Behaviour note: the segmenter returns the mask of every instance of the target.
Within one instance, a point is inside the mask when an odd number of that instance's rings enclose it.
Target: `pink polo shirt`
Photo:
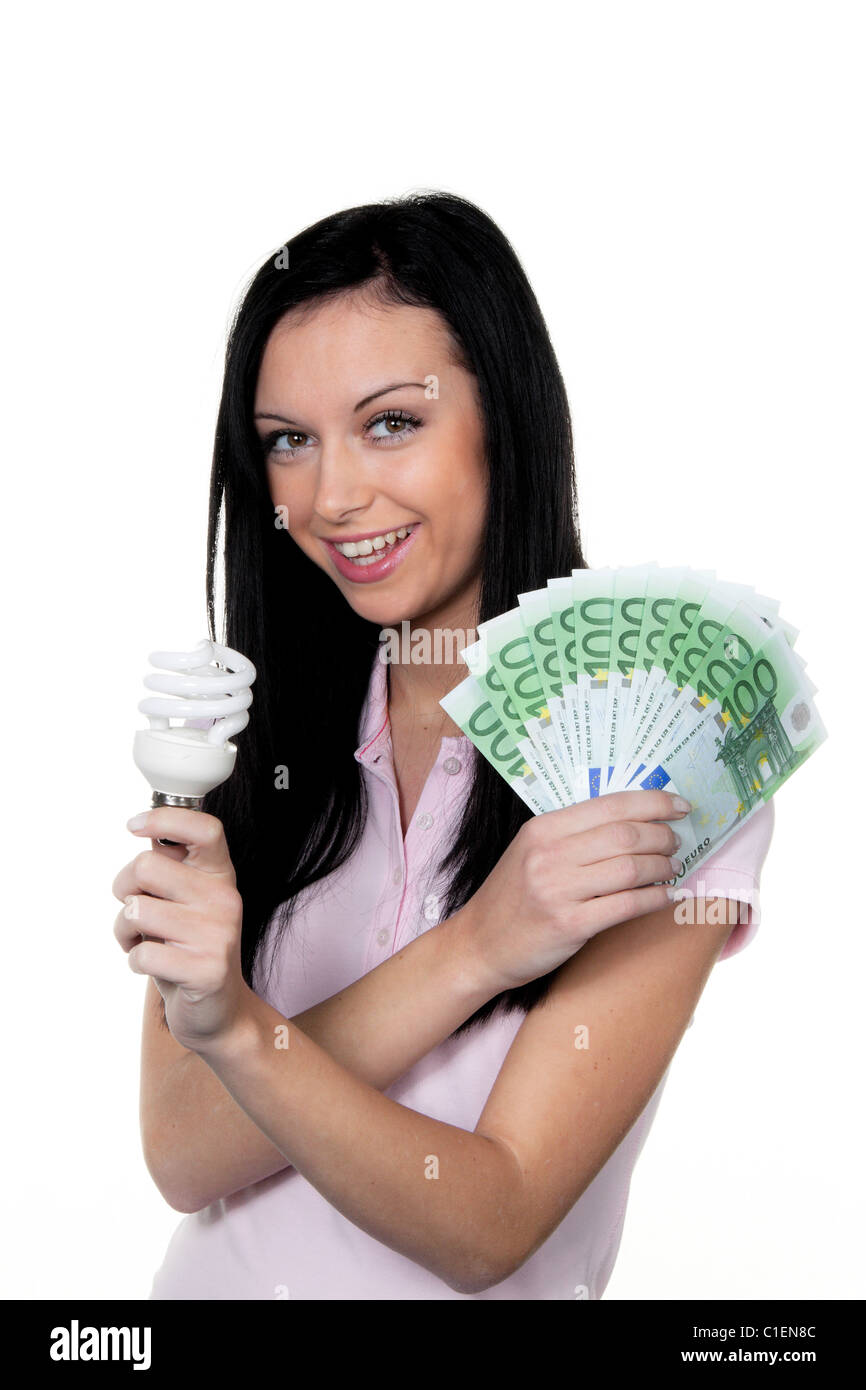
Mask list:
[[[291,1167],[181,1219],[153,1281],[151,1299],[455,1300],[600,1298],[610,1278],[621,1239],[631,1175],[658,1106],[669,1071],[622,1142],[551,1236],[512,1276],[478,1294],[458,1294],[428,1270],[370,1236],[335,1209],[300,1172]],[[444,737],[404,839],[392,758],[385,666],[376,658],[360,725],[360,742],[355,754],[369,793],[369,814],[358,850],[343,867],[300,895],[294,920],[282,937],[267,988],[254,976],[255,991],[288,1019],[345,988],[440,920],[441,881],[436,866],[464,799],[477,752],[466,736]],[[445,1040],[384,1092],[395,1101],[442,1122],[473,1131],[524,1015],[519,1012],[491,1019],[454,1040]],[[735,927],[720,960],[745,947],[757,928],[759,872],[772,834],[773,809],[770,801],[701,868],[702,891],[749,901],[749,920]]]

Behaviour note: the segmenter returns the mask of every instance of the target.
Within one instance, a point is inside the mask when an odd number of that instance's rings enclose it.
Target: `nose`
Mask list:
[[[336,523],[353,513],[366,509],[374,499],[375,489],[360,459],[350,448],[333,445],[320,452],[314,500],[314,510],[329,523]]]

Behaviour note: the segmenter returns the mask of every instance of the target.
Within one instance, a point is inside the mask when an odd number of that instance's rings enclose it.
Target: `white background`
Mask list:
[[[4,537],[4,989],[3,1296],[144,1298],[179,1216],[164,1203],[144,1168],[138,1137],[138,1049],[144,979],[131,973],[113,935],[112,878],[139,847],[124,825],[150,798],[129,754],[148,651],[190,645],[204,635],[205,528],[211,441],[226,326],[240,288],[261,261],[304,226],[343,207],[431,187],[469,196],[496,220],[521,256],[552,334],[574,410],[582,532],[590,565],[657,562],[705,567],[779,597],[799,636],[831,739],[779,794],[756,941],[715,970],[682,1045],[636,1174],[620,1255],[606,1298],[862,1298],[863,913],[857,876],[862,863],[862,782],[855,737],[862,681],[864,289],[864,12],[861,4],[736,2],[413,6],[403,3],[358,6],[45,4],[7,19],[3,74]]]

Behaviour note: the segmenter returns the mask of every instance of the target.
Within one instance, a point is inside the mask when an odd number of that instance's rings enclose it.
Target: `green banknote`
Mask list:
[[[441,701],[443,708],[536,815],[617,790],[663,787],[688,797],[694,811],[675,827],[682,840],[685,880],[769,798],[827,737],[814,703],[815,687],[794,647],[799,631],[781,616],[779,603],[749,586],[718,580],[714,572],[647,564],[619,569],[580,570],[549,580],[544,588],[519,594],[517,607],[479,625],[477,641],[460,652],[470,674]]]
[[[600,791],[606,790],[617,761],[620,736],[628,731],[627,719],[645,606],[647,586],[651,571],[657,565],[648,564],[622,568],[615,572],[608,666],[608,678],[604,718],[604,740],[600,770]]]
[[[473,677],[469,676],[447,693],[440,703],[450,717],[536,815],[555,808],[560,803],[554,800],[543,778],[539,777],[520,752],[491,702]]]
[[[485,631],[478,641],[463,649],[460,655],[485,698],[490,702],[513,745],[540,784],[544,785],[546,797],[556,806],[569,805],[572,799],[569,784],[563,781],[560,769],[551,761],[549,740],[532,740],[521,710],[526,702],[516,700],[513,693],[516,672],[512,669],[503,670],[493,659],[489,646],[489,639]],[[531,679],[534,672],[534,661],[530,665],[523,659],[523,675]],[[501,630],[498,639],[494,636],[494,644],[499,640],[506,642],[507,636]],[[511,654],[518,665],[520,660],[512,648]],[[516,610],[512,611],[503,618],[511,618]]]
[[[534,651],[524,623],[520,607],[478,625],[479,641],[473,648],[464,650],[462,656],[478,683],[483,685],[490,672],[496,672],[495,688],[502,687],[508,707],[519,722],[515,731],[519,740],[518,746],[526,753],[525,740],[538,752],[565,806],[574,801],[570,776],[570,763],[564,758],[549,709],[547,691],[537,666]]]
[[[531,647],[537,672],[546,697],[546,705],[553,727],[553,736],[557,742],[560,761],[567,773],[569,781],[576,799],[583,799],[578,793],[582,772],[576,740],[575,722],[563,696],[563,679],[548,590],[543,588],[518,595],[519,609],[525,632]]]
[[[689,576],[683,583],[675,601],[667,627],[659,642],[657,657],[643,696],[642,707],[621,744],[622,757],[607,786],[612,791],[621,788],[665,727],[682,691],[705,657],[738,604],[745,601],[768,622],[780,625],[793,645],[797,631],[779,617],[779,601],[756,593],[754,587],[714,581],[705,587],[704,577]]]
[[[661,787],[685,796],[694,806],[689,816],[671,823],[683,842],[678,854],[684,866],[678,882],[685,880],[765,803],[828,736],[814,703],[815,688],[782,628],[777,628],[715,695],[702,681],[703,714],[698,718],[687,718],[661,749],[657,760],[638,772],[628,784],[629,789]]]

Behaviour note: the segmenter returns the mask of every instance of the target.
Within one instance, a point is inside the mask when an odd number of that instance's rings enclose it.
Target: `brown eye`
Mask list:
[[[408,440],[424,424],[421,420],[405,411],[399,410],[392,412],[383,412],[369,422],[366,428],[370,433],[371,441],[375,444],[380,444],[389,439],[402,440]]]
[[[302,431],[274,431],[262,441],[262,448],[265,456],[274,455],[293,455],[304,447],[303,441],[309,440],[309,436]],[[281,444],[281,441],[288,441],[288,444]]]

